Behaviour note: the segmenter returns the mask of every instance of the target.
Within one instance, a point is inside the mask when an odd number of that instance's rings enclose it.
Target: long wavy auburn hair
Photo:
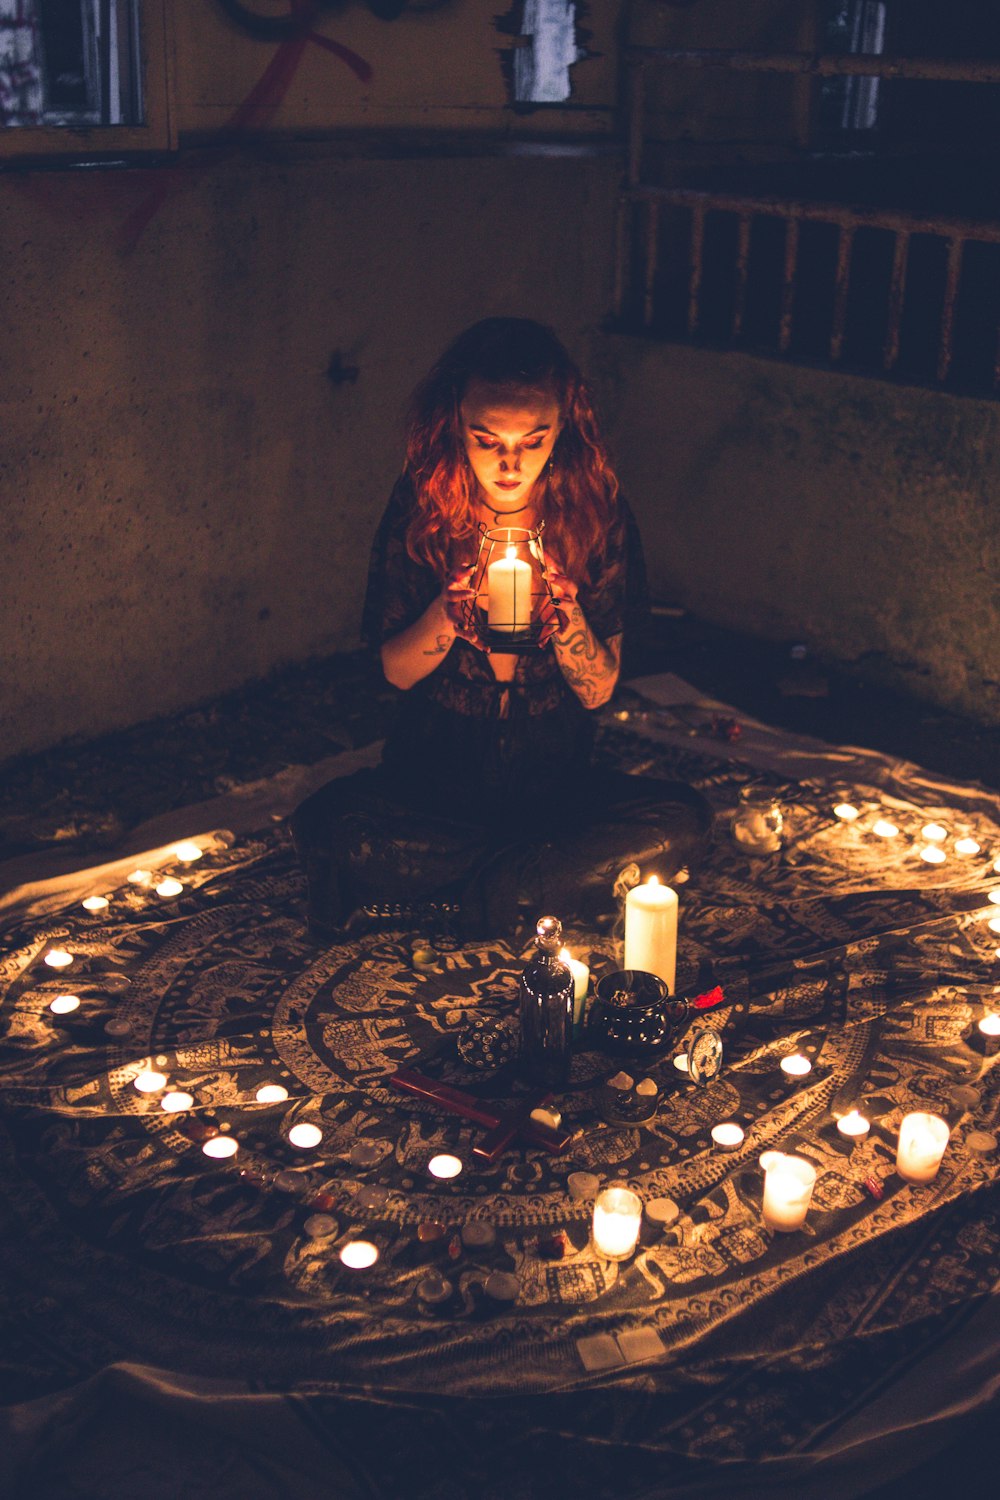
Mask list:
[[[406,539],[411,557],[432,567],[442,579],[456,563],[474,559],[478,535],[475,501],[479,486],[468,460],[463,439],[460,404],[473,379],[514,391],[543,392],[558,404],[562,423],[551,461],[534,485],[546,517],[543,544],[577,583],[601,561],[610,523],[617,511],[618,484],[601,437],[586,384],[561,342],[550,328],[528,319],[494,317],[478,322],[455,339],[413,393],[407,430],[406,469],[414,485],[416,504]]]

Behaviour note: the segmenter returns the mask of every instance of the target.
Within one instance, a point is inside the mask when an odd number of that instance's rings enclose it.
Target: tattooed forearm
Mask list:
[[[564,677],[585,707],[595,709],[604,705],[611,697],[617,682],[620,662],[621,636],[614,636],[605,644],[593,635],[579,605],[574,603],[569,612],[569,618],[565,627],[553,637],[553,644],[558,662]]]
[[[428,646],[423,653],[426,656],[442,656],[446,654],[450,648],[454,637],[445,633],[437,635],[433,645]]]

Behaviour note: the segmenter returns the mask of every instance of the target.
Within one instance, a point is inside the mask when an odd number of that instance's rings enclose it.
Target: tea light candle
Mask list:
[[[995,1055],[1000,1048],[1000,1014],[992,1013],[985,1016],[978,1024],[977,1030],[984,1053],[989,1056]]]
[[[66,950],[60,949],[51,949],[45,956],[44,961],[47,966],[56,969],[61,969],[70,966],[74,960],[74,956]]]
[[[987,897],[988,901],[996,905],[1000,905],[1000,889],[994,889],[989,892]]]
[[[504,632],[514,632],[526,629],[531,622],[531,569],[528,563],[518,558],[515,546],[508,546],[505,557],[490,564],[487,573],[488,606],[487,611],[488,626],[492,629]]]
[[[812,1063],[808,1058],[801,1054],[796,1053],[781,1059],[780,1068],[787,1082],[797,1082],[809,1074],[812,1068]]]
[[[994,860],[992,868],[995,873],[1000,873],[1000,856]]]
[[[944,862],[946,858],[944,850],[937,844],[930,843],[924,846],[920,851],[920,856],[924,861],[934,864],[939,864]]]
[[[610,1187],[601,1191],[596,1198],[593,1215],[593,1241],[598,1253],[609,1259],[626,1260],[633,1252],[637,1241],[641,1223],[642,1205],[638,1195],[626,1188]]]
[[[980,844],[973,837],[963,837],[956,840],[954,847],[956,853],[964,857],[973,856],[979,853],[981,848]]]
[[[82,903],[83,908],[92,915],[97,915],[106,911],[110,904],[107,897],[99,895],[95,895],[84,899]]]
[[[168,877],[155,886],[156,894],[163,899],[172,899],[179,895],[184,889],[183,883],[173,877]]]
[[[191,1108],[194,1102],[193,1096],[188,1092],[180,1090],[174,1090],[164,1094],[160,1101],[162,1109],[166,1112],[171,1113],[184,1111]]]
[[[645,882],[628,890],[625,900],[624,968],[654,974],[666,983],[671,994],[675,990],[678,907],[678,897],[673,889],[660,883],[655,875]]]
[[[762,1211],[765,1223],[774,1230],[788,1232],[799,1229],[804,1222],[809,1208],[817,1174],[816,1168],[804,1158],[771,1151],[766,1169]]]
[[[53,998],[48,1007],[51,1012],[58,1015],[69,1014],[76,1010],[81,1004],[80,997],[72,994],[61,994]]]
[[[227,1159],[233,1157],[239,1151],[239,1145],[236,1139],[229,1135],[220,1134],[207,1139],[202,1146],[202,1150],[205,1155],[214,1159]]]
[[[900,1124],[896,1160],[896,1171],[906,1181],[919,1184],[929,1182],[936,1177],[951,1131],[946,1121],[940,1117],[926,1112],[913,1112],[904,1116]]]
[[[931,843],[940,843],[945,841],[947,837],[947,830],[944,826],[934,823],[929,823],[922,828],[922,836]]]
[[[316,1125],[308,1122],[301,1122],[292,1126],[288,1132],[288,1139],[291,1144],[301,1149],[312,1149],[319,1145],[323,1137],[322,1129]]]
[[[191,864],[202,857],[203,851],[199,845],[192,841],[183,841],[174,846],[172,853],[179,862],[186,864]]]
[[[681,1053],[673,1058],[673,1065],[676,1070],[685,1075],[689,1075],[690,1067],[688,1053]]]
[[[878,819],[873,826],[872,832],[876,835],[882,838],[893,838],[897,836],[899,832],[898,827],[890,821],[883,819]]]
[[[988,919],[987,925],[991,931],[1000,933],[1000,916],[996,916]],[[998,952],[998,956],[1000,956],[1000,952]]]
[[[427,1169],[430,1175],[441,1180],[451,1179],[459,1175],[463,1169],[463,1164],[459,1158],[450,1154],[439,1154],[430,1159]]]
[[[157,1093],[166,1086],[167,1078],[164,1073],[151,1069],[147,1069],[138,1073],[132,1083],[137,1091],[144,1093]]]
[[[840,803],[833,807],[833,815],[843,822],[854,822],[860,815],[860,810],[855,806],[848,803]]]
[[[343,1245],[339,1253],[339,1257],[343,1265],[350,1269],[366,1269],[375,1264],[379,1257],[379,1251],[373,1243],[363,1240],[354,1240]]]
[[[572,956],[566,947],[559,951],[559,958],[570,970],[574,983],[574,1027],[579,1027],[583,1019],[584,1007],[590,983],[590,971],[588,965]]]
[[[148,887],[152,885],[153,879],[153,873],[144,869],[136,869],[127,876],[127,882],[137,887]]]
[[[853,1144],[863,1139],[870,1133],[870,1121],[856,1109],[853,1109],[837,1121],[838,1132]]]
[[[743,1142],[745,1138],[745,1134],[742,1128],[734,1122],[725,1122],[712,1127],[711,1136],[714,1145],[719,1151],[728,1152],[736,1150]]]
[[[267,1084],[259,1087],[255,1094],[256,1101],[263,1104],[278,1103],[283,1102],[289,1098],[288,1089],[279,1084]]]

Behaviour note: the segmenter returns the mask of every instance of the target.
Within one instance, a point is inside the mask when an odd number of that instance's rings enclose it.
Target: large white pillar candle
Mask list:
[[[640,1197],[627,1188],[609,1187],[599,1193],[595,1202],[593,1217],[593,1243],[598,1252],[608,1259],[623,1260],[632,1254],[637,1241],[641,1223],[642,1205]]]
[[[678,908],[677,893],[671,888],[661,884],[653,875],[648,881],[629,890],[626,895],[625,912],[624,968],[651,973],[664,980],[672,994],[675,990]]]
[[[487,571],[488,608],[487,615],[489,628],[497,631],[512,632],[526,629],[531,623],[531,566],[517,557],[515,547],[509,546],[505,557],[491,563]]]
[[[937,1174],[950,1134],[949,1126],[943,1118],[926,1112],[914,1112],[904,1116],[900,1125],[895,1169],[904,1180],[913,1183],[929,1183]]]
[[[803,1158],[775,1151],[767,1153],[762,1213],[765,1223],[774,1230],[788,1232],[799,1229],[805,1221],[817,1175],[815,1166]]]

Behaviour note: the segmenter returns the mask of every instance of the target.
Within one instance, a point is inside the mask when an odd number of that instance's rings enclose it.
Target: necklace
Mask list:
[[[526,502],[520,507],[514,510],[502,511],[497,511],[484,500],[481,505],[493,515],[495,523],[499,523],[500,518],[506,518],[520,514],[529,508],[530,502]]]

